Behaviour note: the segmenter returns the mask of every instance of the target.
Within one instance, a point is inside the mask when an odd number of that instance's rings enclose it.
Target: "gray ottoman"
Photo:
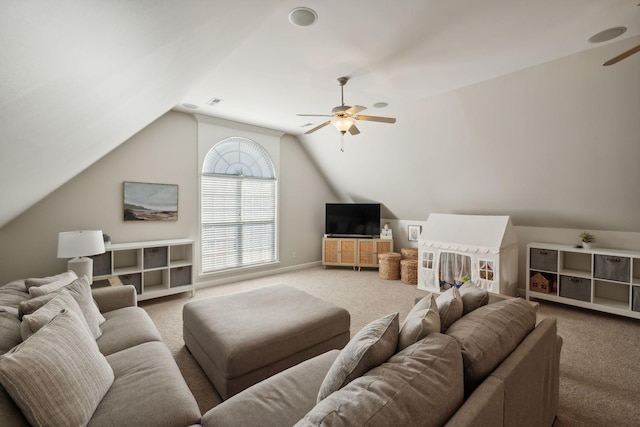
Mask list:
[[[186,346],[203,369],[221,397],[226,399],[256,383],[303,361],[330,350],[343,348],[350,339],[350,313],[345,309],[287,285],[275,285],[227,295],[217,296],[189,302],[183,307],[183,335]]]

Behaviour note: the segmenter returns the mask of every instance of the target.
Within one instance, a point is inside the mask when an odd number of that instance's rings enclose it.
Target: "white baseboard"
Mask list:
[[[196,283],[194,285],[196,289],[200,289],[225,284],[263,277],[278,274],[314,267],[322,265],[321,261],[311,262],[312,263],[301,264],[280,268],[264,271],[260,271],[235,275],[219,279],[208,280]]]

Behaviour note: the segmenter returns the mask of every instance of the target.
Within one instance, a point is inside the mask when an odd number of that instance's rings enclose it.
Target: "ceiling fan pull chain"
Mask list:
[[[344,133],[341,133],[341,152],[344,152]]]

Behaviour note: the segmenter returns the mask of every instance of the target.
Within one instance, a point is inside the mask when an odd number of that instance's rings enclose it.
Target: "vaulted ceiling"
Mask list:
[[[615,54],[638,43],[640,32],[640,8],[635,0],[528,0],[443,1],[333,0],[224,0],[208,1],[192,0],[78,1],[61,2],[37,1],[2,1],[0,15],[0,228],[170,109],[219,117],[300,135],[324,119],[295,116],[299,113],[327,114],[341,101],[337,77],[349,76],[344,101],[368,107],[367,114],[399,117],[396,125],[365,123],[359,128],[371,138],[380,131],[384,139],[392,136],[388,127],[412,123],[413,129],[402,134],[404,138],[421,138],[420,116],[411,117],[406,111],[418,101],[594,48],[587,40],[593,33],[623,25],[629,29],[615,41]],[[300,139],[327,175],[331,174],[327,153],[336,151],[340,134],[328,128]],[[318,21],[310,27],[293,26],[286,18],[293,7],[307,6],[317,11]],[[342,179],[343,193],[354,199],[367,197],[365,187],[350,189]],[[388,160],[388,152],[365,159],[383,165]],[[380,110],[372,107],[379,101],[390,105]],[[212,106],[207,103],[214,98],[222,100]],[[613,49],[602,53],[611,56]]]

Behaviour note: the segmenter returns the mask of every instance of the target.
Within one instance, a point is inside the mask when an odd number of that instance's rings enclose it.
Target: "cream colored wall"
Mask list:
[[[56,259],[58,232],[80,229],[101,229],[110,235],[113,243],[178,238],[198,238],[198,177],[200,168],[198,164],[197,122],[191,115],[175,112],[168,112],[113,151],[0,230],[0,284],[19,278],[43,276],[56,273],[66,268],[66,260]],[[270,269],[282,269],[319,262],[321,255],[321,237],[324,229],[323,208],[325,201],[334,201],[335,197],[294,137],[283,136],[280,149],[280,265]],[[122,217],[122,189],[123,181],[179,184],[179,214],[176,222],[123,222]],[[264,274],[265,270],[253,269],[252,274]]]
[[[399,105],[388,99],[389,107],[370,114],[398,117],[397,124],[359,123],[361,135],[345,137],[345,152],[339,152],[339,135],[330,127],[300,138],[344,201],[378,201],[384,204],[389,218],[426,220],[429,212],[510,215],[515,226],[594,229],[640,232],[640,198],[637,190],[640,178],[640,54],[610,67],[602,67],[602,58],[615,56],[616,46],[612,44],[600,47],[446,93]]]

